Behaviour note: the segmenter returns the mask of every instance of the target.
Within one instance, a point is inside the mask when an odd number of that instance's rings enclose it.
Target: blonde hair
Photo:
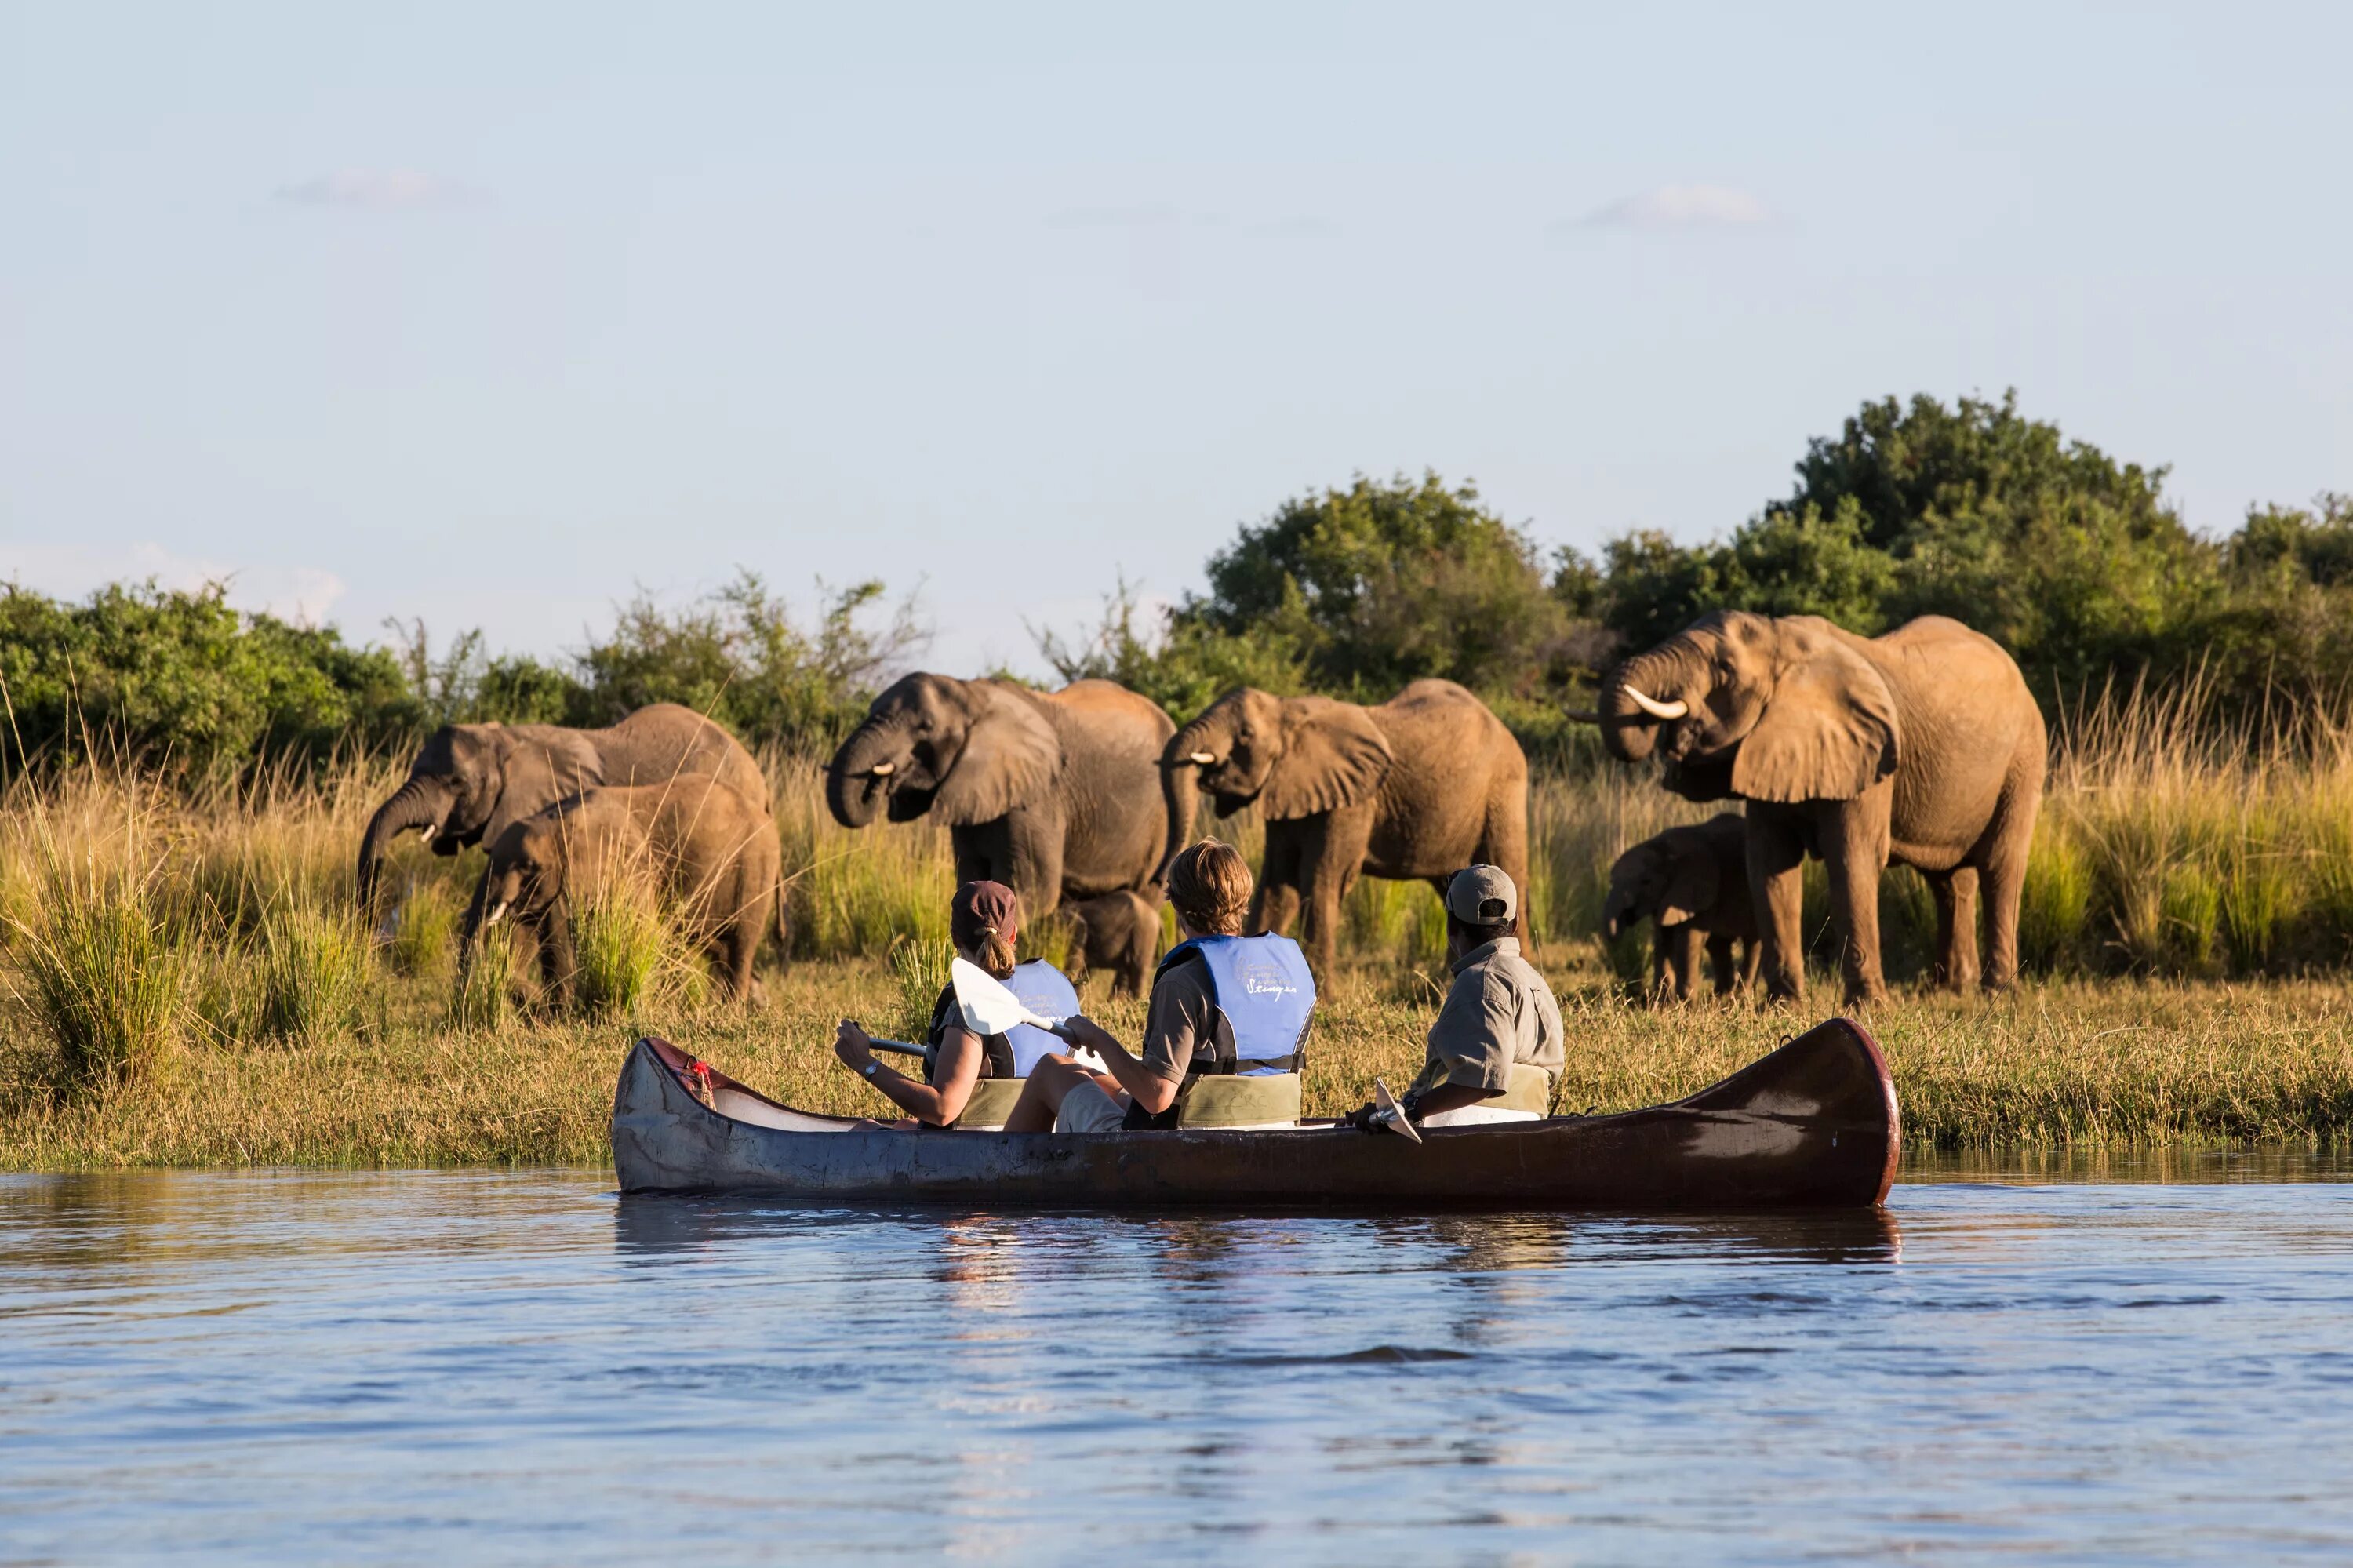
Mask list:
[[[993,928],[987,928],[976,946],[974,961],[985,971],[999,980],[1010,980],[1016,968],[1016,957],[1013,948]]]
[[[1252,894],[1253,881],[1243,856],[1230,845],[1204,838],[1183,850],[1171,863],[1166,888],[1171,904],[1188,927],[1201,935],[1240,935]]]

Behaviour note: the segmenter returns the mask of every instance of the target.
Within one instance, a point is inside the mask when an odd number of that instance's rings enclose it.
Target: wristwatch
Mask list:
[[[871,1079],[878,1073],[882,1065],[877,1060],[871,1058],[860,1069],[862,1075]]]

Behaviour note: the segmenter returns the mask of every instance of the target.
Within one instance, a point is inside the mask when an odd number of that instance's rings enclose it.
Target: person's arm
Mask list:
[[[1166,1110],[1175,1099],[1179,1083],[1160,1076],[1093,1021],[1082,1014],[1065,1020],[1063,1034],[1072,1044],[1096,1052],[1123,1090],[1149,1114],[1156,1115]]]
[[[979,1078],[986,1052],[979,1039],[965,1029],[952,1026],[944,1032],[935,1062],[934,1083],[928,1084],[898,1072],[872,1057],[868,1033],[856,1022],[844,1018],[838,1026],[836,1052],[842,1063],[866,1076],[877,1090],[915,1118],[935,1126],[945,1126],[962,1114]]]

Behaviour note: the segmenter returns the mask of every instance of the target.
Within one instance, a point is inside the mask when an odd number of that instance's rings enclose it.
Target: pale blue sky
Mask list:
[[[1036,663],[1022,621],[1082,622],[1117,575],[1175,595],[1235,528],[1302,489],[1405,469],[1466,477],[1546,542],[1590,546],[1631,525],[1716,535],[1786,489],[1803,444],[1872,396],[2019,388],[2026,409],[2127,458],[2174,464],[2173,492],[2194,526],[2228,529],[2249,503],[2353,487],[2352,10],[2336,6],[1439,6],[123,5],[5,1],[0,31],[0,576],[75,593],[109,576],[235,569],[246,602],[309,606],[365,638],[391,613],[543,652],[573,643],[635,584],[681,596],[752,566],[806,601],[811,577],[923,579],[936,668]]]

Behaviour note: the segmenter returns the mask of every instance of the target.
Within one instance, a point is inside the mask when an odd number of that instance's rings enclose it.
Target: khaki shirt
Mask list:
[[[1446,1084],[1477,1087],[1490,1097],[1504,1093],[1514,1064],[1537,1065],[1556,1081],[1565,1063],[1565,1033],[1556,999],[1544,977],[1522,957],[1516,938],[1502,938],[1471,950],[1451,966],[1454,980],[1429,1035],[1426,1064],[1409,1092],[1419,1094]]]

